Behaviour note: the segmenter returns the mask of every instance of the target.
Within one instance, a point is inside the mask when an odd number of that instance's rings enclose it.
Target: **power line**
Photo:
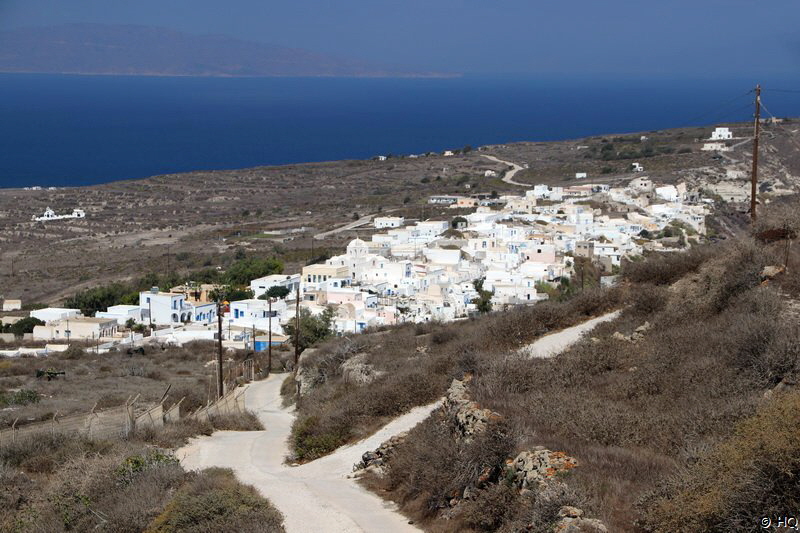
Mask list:
[[[746,92],[735,97],[729,100],[712,110],[708,111],[688,120],[682,125],[678,127],[686,127],[695,124],[712,116],[716,116],[725,110],[730,105],[752,94],[755,91],[751,89]],[[747,103],[746,107],[750,107],[751,103]],[[737,112],[742,108],[737,108]]]
[[[800,93],[800,90],[796,89],[777,89],[769,88],[767,89],[763,89],[764,91],[771,92],[794,93]]]

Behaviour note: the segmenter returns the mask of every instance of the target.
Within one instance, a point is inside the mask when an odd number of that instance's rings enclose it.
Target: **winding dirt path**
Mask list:
[[[590,331],[599,324],[608,321],[615,319],[619,316],[620,311],[613,311],[560,331],[546,335],[527,345],[520,349],[520,353],[524,354],[532,358],[541,358],[552,357],[565,350],[580,339],[582,335]]]
[[[410,429],[427,418],[439,403],[418,407],[397,418],[366,439],[339,449],[327,456],[302,466],[290,467],[283,462],[289,450],[287,442],[294,417],[294,409],[281,407],[280,387],[285,375],[272,375],[266,380],[250,384],[245,393],[246,408],[255,413],[266,429],[252,432],[220,431],[212,435],[196,438],[175,453],[184,467],[192,470],[213,467],[231,468],[239,480],[254,487],[284,514],[287,533],[349,533],[370,532],[403,533],[420,531],[398,512],[393,504],[364,489],[351,478],[352,466],[360,460],[363,452],[374,449],[393,436]],[[562,351],[599,323],[616,318],[619,312],[612,312],[539,339],[520,350],[532,357],[551,357]]]
[[[391,422],[370,437],[352,445],[341,448],[332,454],[302,466],[292,467],[283,464],[288,451],[287,442],[294,417],[294,411],[281,407],[280,388],[284,375],[272,375],[267,379],[250,385],[245,394],[246,407],[257,415],[266,429],[252,432],[220,431],[210,436],[194,439],[185,447],[177,451],[177,456],[185,468],[193,470],[214,467],[232,468],[239,480],[255,487],[284,514],[287,533],[350,532],[415,532],[419,531],[389,503],[364,489],[348,476],[364,451],[375,449],[388,438],[411,428],[428,416],[437,404],[416,408]]]
[[[501,160],[494,156],[484,154],[482,157],[486,158],[494,162],[506,165],[512,167],[512,169],[505,172],[503,176],[502,181],[509,184],[526,187],[531,187],[532,185],[524,183],[514,181],[513,178],[517,173],[524,169],[523,167],[515,163]]]

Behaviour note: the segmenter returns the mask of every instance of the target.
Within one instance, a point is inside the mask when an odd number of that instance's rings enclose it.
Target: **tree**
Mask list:
[[[27,333],[32,333],[35,326],[44,325],[46,324],[42,321],[33,317],[26,317],[12,324],[5,326],[4,330],[9,333],[13,333],[15,336],[20,337]]]
[[[333,321],[335,313],[332,307],[328,307],[319,315],[312,315],[310,311],[304,308],[300,309],[300,332],[298,343],[300,352],[311,346],[333,335]],[[293,346],[295,340],[295,321],[293,320],[284,328],[290,336],[290,341]]]
[[[215,289],[209,292],[209,299],[215,302],[244,300],[247,299],[252,299],[254,295],[252,290],[242,287],[238,287],[228,285]]]
[[[247,258],[236,262],[227,269],[224,276],[224,280],[228,285],[235,286],[248,286],[251,280],[274,274],[278,274],[282,272],[284,266],[282,262],[273,258],[269,259]]]
[[[478,278],[473,281],[473,286],[478,293],[478,297],[473,299],[472,303],[476,305],[477,309],[480,313],[489,313],[492,309],[491,299],[493,295],[493,291],[489,291],[483,290],[484,278]]]
[[[473,299],[472,301],[476,306],[477,310],[481,313],[487,313],[492,310],[492,306],[491,299],[493,295],[493,292],[483,290],[479,290],[479,297]]]
[[[258,298],[264,300],[275,298],[280,299],[284,298],[291,292],[289,288],[282,286],[276,285],[269,288],[266,292]]]
[[[465,217],[461,216],[457,216],[452,219],[451,223],[451,227],[458,230],[459,226],[465,225],[464,226],[468,223],[468,221]]]

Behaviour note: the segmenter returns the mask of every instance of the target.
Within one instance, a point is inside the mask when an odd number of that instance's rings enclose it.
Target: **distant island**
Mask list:
[[[220,35],[192,35],[162,28],[132,25],[69,24],[56,26],[18,29],[0,32],[0,73],[47,73],[70,74],[230,77],[455,77],[457,73],[414,72],[329,56],[307,50],[242,40]]]

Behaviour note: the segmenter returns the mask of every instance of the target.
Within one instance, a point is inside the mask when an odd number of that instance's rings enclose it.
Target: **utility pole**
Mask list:
[[[268,326],[268,362],[267,375],[271,374],[272,358],[272,326],[271,328],[272,320],[272,300],[271,296],[268,300],[269,307]]]
[[[300,326],[300,298],[299,293],[300,291],[299,284],[296,290],[296,305],[295,328],[294,367],[294,372],[296,376],[298,366],[299,356],[299,348]]]
[[[752,171],[751,182],[751,203],[750,207],[751,215],[751,223],[755,226],[756,218],[756,204],[758,169],[758,161],[759,141],[760,129],[761,87],[759,83],[755,90],[756,97],[755,100],[755,123],[754,128],[753,151]]]
[[[223,397],[223,381],[222,356],[223,352],[222,341],[222,307],[221,302],[217,302],[218,326],[218,346],[217,369],[218,378],[217,380],[218,398]]]

